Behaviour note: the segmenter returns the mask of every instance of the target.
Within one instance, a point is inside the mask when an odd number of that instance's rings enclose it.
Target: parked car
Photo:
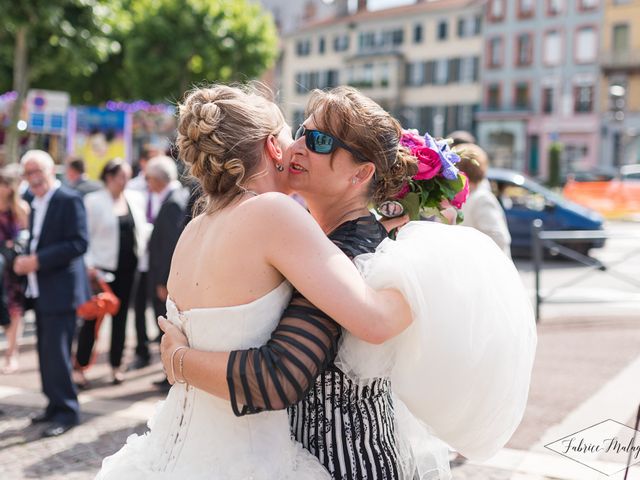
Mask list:
[[[529,256],[531,252],[532,240],[531,223],[536,219],[542,219],[545,230],[603,230],[603,217],[595,211],[570,201],[520,173],[510,170],[495,168],[488,171],[487,177],[491,184],[494,193],[505,210],[508,226],[512,239],[511,249],[514,256]],[[587,254],[590,249],[602,247],[605,243],[603,239],[591,239],[580,242],[567,242],[566,245],[575,250]]]
[[[620,177],[623,182],[635,182],[640,181],[640,164],[632,164],[628,165],[620,167]]]

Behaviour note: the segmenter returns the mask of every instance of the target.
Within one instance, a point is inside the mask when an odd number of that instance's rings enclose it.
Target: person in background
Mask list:
[[[110,352],[109,358],[112,369],[112,380],[115,385],[121,383],[124,378],[121,366],[125,342],[126,324],[130,298],[139,257],[145,247],[148,235],[147,223],[144,217],[144,199],[139,192],[124,189],[131,176],[131,166],[120,158],[108,161],[100,175],[105,188],[89,194],[85,198],[89,235],[89,246],[85,259],[90,277],[94,277],[98,270],[112,274],[113,278],[108,284],[120,301],[120,309],[112,318],[112,326]]]
[[[134,304],[136,336],[135,360],[129,365],[128,370],[134,370],[146,367],[150,362],[149,339],[147,331],[147,321],[146,314],[149,301],[148,274],[148,253],[146,249],[140,252],[134,289]],[[145,218],[148,230],[151,231],[153,223],[153,215],[152,208],[154,195],[149,189],[145,175],[147,165],[151,157],[159,153],[159,150],[146,146],[141,152],[138,161],[138,174],[128,182],[127,189],[141,192],[145,207]]]
[[[79,423],[79,405],[71,371],[71,348],[76,326],[76,308],[88,300],[90,293],[83,259],[88,243],[85,207],[78,193],[60,184],[55,177],[53,160],[49,154],[41,150],[31,150],[26,152],[20,161],[24,175],[34,196],[30,221],[30,239],[26,255],[19,255],[14,262],[14,272],[19,275],[28,275],[27,297],[31,299],[35,309],[38,359],[43,391],[48,400],[48,405],[43,412],[30,418],[33,424],[47,423],[42,432],[43,437],[55,437],[63,434]]]
[[[148,243],[149,261],[149,287],[156,320],[159,316],[166,316],[167,285],[173,252],[184,226],[189,193],[177,180],[177,168],[174,160],[166,156],[159,156],[151,159],[147,165],[146,176],[153,202],[151,210],[153,221],[153,229]],[[166,378],[154,384],[162,389],[168,389],[170,386]]]
[[[0,258],[2,265],[0,276],[2,280],[1,290],[2,314],[0,318],[0,323],[4,326],[7,342],[4,365],[0,371],[4,374],[10,374],[18,371],[18,339],[21,335],[22,319],[24,311],[24,277],[18,277],[12,269],[12,262],[20,248],[19,237],[21,232],[27,231],[29,227],[29,220],[30,208],[27,202],[20,198],[18,191],[20,179],[16,172],[12,172],[9,168],[5,167],[0,172],[0,239],[2,256]]]
[[[462,225],[473,227],[491,237],[509,258],[511,239],[507,225],[505,213],[492,191],[489,182],[486,178],[489,162],[488,156],[485,151],[475,144],[465,144],[459,146],[468,154],[456,166],[467,175],[469,181],[470,193],[466,202],[462,207],[464,218]]]
[[[451,133],[444,138],[452,139],[451,147],[457,146],[461,144],[476,144],[476,138],[470,132],[462,130],[458,130]]]
[[[84,171],[86,169],[84,160],[80,157],[69,157],[65,163],[65,176],[68,186],[78,192],[83,197],[87,194],[98,190],[102,188],[102,183],[89,179]]]

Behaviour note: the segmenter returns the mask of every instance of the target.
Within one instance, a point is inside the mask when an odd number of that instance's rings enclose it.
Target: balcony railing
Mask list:
[[[601,68],[605,70],[618,69],[640,69],[640,51],[636,50],[622,51],[606,51],[600,52],[599,61]]]

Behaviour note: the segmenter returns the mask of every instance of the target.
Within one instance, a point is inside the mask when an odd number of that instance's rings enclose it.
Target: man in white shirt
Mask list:
[[[507,225],[505,213],[492,191],[486,176],[489,164],[489,160],[485,151],[475,144],[466,143],[458,146],[458,149],[464,150],[463,158],[456,166],[469,178],[470,193],[468,198],[462,207],[464,218],[462,225],[473,227],[491,237],[507,256],[511,257],[510,250],[511,238]]]
[[[77,192],[61,185],[55,178],[53,160],[49,154],[40,150],[29,150],[21,159],[23,174],[33,195],[30,232],[29,253],[17,257],[14,264],[15,273],[28,276],[27,296],[33,303],[36,316],[37,346],[43,392],[49,401],[44,412],[31,418],[33,424],[42,423],[47,425],[41,434],[47,438],[63,434],[79,422],[79,407],[76,389],[72,381],[71,370],[71,347],[75,332],[77,307],[88,300],[90,293],[83,259],[88,243],[86,216],[83,201]]]

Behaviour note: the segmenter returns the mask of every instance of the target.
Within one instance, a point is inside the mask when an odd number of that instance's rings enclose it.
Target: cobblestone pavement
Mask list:
[[[32,332],[28,329],[21,349],[21,373],[0,378],[0,480],[44,479],[86,480],[94,477],[104,457],[118,450],[130,434],[145,432],[146,420],[154,411],[154,405],[164,397],[150,383],[162,377],[159,363],[127,374],[122,385],[111,385],[105,353],[99,355],[98,362],[88,374],[92,382],[92,388],[81,393],[82,424],[56,439],[40,439],[41,426],[30,426],[29,415],[40,411],[44,405],[44,398],[41,394]],[[553,453],[541,451],[536,445],[552,426],[561,424],[579,406],[603,393],[598,389],[639,358],[640,324],[636,319],[628,318],[624,320],[542,325],[539,329],[539,347],[529,404],[522,424],[500,458],[480,465],[471,462],[455,465],[452,471],[454,480],[550,480],[554,479],[571,480],[611,479],[622,480],[622,476],[606,477]],[[581,420],[586,427],[606,417],[617,417],[606,411],[597,411],[596,417]],[[527,462],[517,461],[518,456],[533,452],[538,456]],[[106,334],[101,336],[99,351],[107,351]],[[640,476],[636,470],[628,479],[639,480]],[[631,424],[629,416],[619,421]]]

